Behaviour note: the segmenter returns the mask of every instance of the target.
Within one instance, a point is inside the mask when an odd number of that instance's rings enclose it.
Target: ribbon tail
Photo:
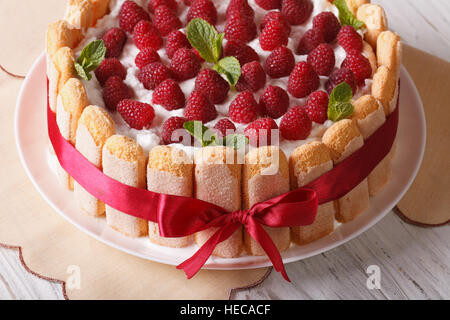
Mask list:
[[[250,236],[260,244],[263,250],[264,250],[271,261],[276,271],[281,273],[281,274],[286,281],[291,282],[287,274],[280,254],[278,249],[274,243],[271,238],[260,224],[255,222],[253,219],[249,219],[246,226],[246,229]]]
[[[188,279],[191,279],[202,267],[206,262],[213,252],[216,246],[227,239],[241,226],[237,223],[231,223],[222,227],[213,234],[208,240],[193,256],[177,266],[177,269],[182,269],[185,273]]]

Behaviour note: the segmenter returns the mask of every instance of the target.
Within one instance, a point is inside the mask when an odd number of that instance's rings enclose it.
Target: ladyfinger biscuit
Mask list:
[[[386,117],[390,114],[395,110],[397,102],[398,94],[398,80],[396,75],[394,71],[385,66],[380,66],[375,74],[373,78],[372,87],[372,94],[376,99],[380,101],[383,106]]]
[[[366,24],[367,31],[365,34],[365,39],[373,48],[377,48],[377,39],[379,35],[383,32],[387,30],[388,25],[386,15],[384,9],[380,6],[376,4],[363,4],[357,9],[356,15],[357,19],[362,21]]]
[[[373,49],[371,45],[365,41],[363,41],[363,55],[369,60],[372,70],[372,76],[374,75],[377,70],[378,66],[377,65],[377,58]]]
[[[91,3],[93,7],[93,12],[94,26],[98,20],[103,18],[106,14],[108,12],[110,0],[89,0]]]
[[[398,79],[402,57],[402,43],[400,37],[395,33],[391,31],[384,31],[378,36],[377,41],[377,54],[378,66],[386,66],[395,73],[397,79]]]
[[[78,122],[78,126],[76,134],[76,149],[87,159],[93,164],[102,170],[102,150],[105,143],[108,138],[115,134],[115,124],[107,112],[103,109],[97,106],[89,106],[84,109]],[[104,203],[97,199],[89,193],[76,182],[74,184],[74,196],[80,208],[89,215],[94,216],[102,216],[105,212],[105,207]]]
[[[354,104],[354,111],[353,118],[356,122],[362,135],[365,140],[371,136],[378,128],[382,126],[386,119],[385,113],[383,107],[380,102],[370,95],[366,95],[358,99]],[[387,155],[368,176],[368,181],[369,195],[373,196],[382,190],[384,186],[388,183],[392,175],[392,158]]]
[[[102,154],[102,158],[103,172],[108,176],[120,182],[133,187],[142,188],[146,188],[145,169],[145,155],[143,149],[137,142],[130,138],[118,135],[112,135],[105,143]],[[148,234],[148,222],[144,220],[126,214],[106,205],[106,217],[108,226],[125,235],[131,237],[140,237]]]
[[[233,212],[241,209],[241,187],[242,165],[237,163],[237,154],[233,149],[226,147],[215,146],[200,149],[194,156],[194,193],[196,198],[202,200],[209,202],[222,207],[228,211]],[[228,258],[236,257],[240,255],[243,247],[242,242],[242,228],[240,228],[228,239],[218,245],[214,250],[213,255]],[[211,228],[194,234],[194,240],[199,246],[203,245],[217,230],[217,228]]]
[[[365,140],[371,136],[386,120],[386,118],[383,106],[374,96],[370,95],[366,95],[361,97],[353,103],[354,109],[353,118],[356,122],[363,138]]]
[[[81,80],[71,77],[61,89],[57,99],[56,118],[59,129],[63,137],[74,145],[76,142],[76,134],[78,125],[78,121],[85,107],[89,106],[89,103],[86,92]],[[73,179],[58,165],[58,176],[62,185],[71,190],[73,189]]]
[[[73,51],[68,47],[63,47],[58,50],[53,57],[49,62],[49,67],[47,71],[47,75],[49,80],[49,99],[50,107],[52,111],[56,112],[56,106],[58,93],[68,80],[76,77],[76,72],[74,67],[74,63],[75,59]]]
[[[348,119],[344,119],[332,125],[324,134],[322,140],[325,145],[329,148],[334,164],[340,163],[354,152],[363,146],[364,142],[361,134],[355,122]],[[335,202],[336,208],[336,219],[340,222],[349,222],[355,218],[369,207],[369,196],[367,179],[364,179],[361,183],[343,197]]]
[[[159,193],[182,196],[188,197],[192,197],[193,193],[193,168],[192,159],[182,150],[177,148],[166,146],[159,146],[152,149],[149,155],[147,170],[147,187],[150,191]],[[151,242],[164,246],[178,248],[189,246],[192,237],[166,238],[160,236],[158,224],[153,222],[149,222],[149,237]]]
[[[289,168],[287,159],[284,153],[279,147],[271,146],[266,146],[251,150],[246,156],[243,174],[243,207],[247,210],[251,208],[254,204],[268,200],[285,193],[289,192],[290,188],[289,179]],[[274,228],[262,226],[271,238],[279,251],[284,251],[288,249],[290,245],[290,228]],[[245,247],[248,253],[254,255],[265,255],[264,251],[258,243],[246,232],[244,232],[244,239]]]
[[[66,10],[65,16],[65,20],[70,23],[73,27],[79,28],[85,31],[94,25],[94,8],[90,0],[69,0]]]
[[[291,189],[293,190],[306,185],[318,178],[325,173],[333,168],[333,162],[328,148],[322,142],[310,142],[295,149],[291,155],[289,161],[291,181]],[[291,237],[293,242],[299,245],[304,245],[315,241],[326,236],[334,231],[335,211],[333,202],[329,202],[318,206],[315,222],[312,225],[295,227],[291,227]]]
[[[47,59],[52,57],[60,48],[64,47],[75,48],[82,39],[83,37],[81,30],[72,26],[65,20],[61,20],[56,22],[49,25],[48,28],[46,38],[46,47]]]
[[[370,0],[346,0],[346,2],[347,6],[354,15],[356,15],[358,8],[363,5],[366,4],[370,3]]]

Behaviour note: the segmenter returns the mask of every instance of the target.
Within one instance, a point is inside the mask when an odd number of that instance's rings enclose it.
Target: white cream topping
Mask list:
[[[128,136],[136,140],[147,152],[157,145],[162,143],[161,137],[162,123],[169,118],[175,116],[183,116],[183,109],[168,111],[160,105],[153,105],[152,100],[152,90],[146,90],[137,78],[139,70],[135,64],[135,58],[140,51],[133,43],[132,36],[128,34],[128,39],[120,59],[127,72],[125,83],[134,90],[136,100],[143,102],[152,104],[156,113],[150,130],[136,130],[129,127],[117,112],[111,113],[116,125],[117,133]],[[77,57],[84,46],[94,40],[102,37],[109,29],[119,26],[118,16],[121,7],[125,0],[112,0],[110,4],[110,14],[98,21],[96,27],[88,29],[83,41],[76,50]],[[307,22],[300,26],[291,26],[292,31],[289,40],[288,47],[295,53],[299,40],[306,31],[312,27],[313,18],[322,11],[330,11],[338,15],[337,9],[327,0],[312,0],[314,7],[313,13]],[[279,146],[288,157],[295,148],[308,142],[320,140],[323,134],[334,122],[326,121],[323,125],[314,123],[310,136],[305,140],[291,141],[280,138]],[[91,81],[83,81],[90,103],[101,107],[105,107],[102,96],[102,88],[94,76]],[[228,117],[228,107],[239,92],[230,90],[225,102],[216,106],[219,116],[206,125],[212,128],[218,120]],[[224,32],[225,26],[225,13],[228,6],[228,1],[211,0],[215,3],[218,14],[218,22],[216,26],[219,32]],[[248,0],[255,13],[255,22],[259,31],[259,26],[267,11],[259,7],[254,0]],[[262,50],[259,44],[259,37],[257,37],[248,44],[259,54],[262,65],[271,52]],[[288,77],[273,79],[267,76],[266,86],[275,85],[287,89]],[[187,98],[194,89],[195,85],[195,78],[180,83],[181,88]],[[346,55],[344,49],[334,43],[337,69],[340,66]],[[178,1],[179,8],[178,13],[181,21],[185,24],[188,8],[182,1]],[[306,98],[298,99],[290,95],[290,107],[304,105]],[[355,98],[370,92],[370,80],[366,80],[366,86],[358,90]],[[165,49],[161,48],[158,52],[163,63],[168,66],[170,62],[165,53]],[[180,144],[173,145],[185,150],[189,154],[193,154],[195,147],[187,147]],[[236,124],[237,132],[242,133],[249,124]],[[301,61],[306,61],[307,55],[294,55],[297,63]],[[327,77],[321,77],[320,89],[324,90]],[[258,102],[264,88],[253,94]],[[148,2],[144,0],[134,0],[144,8]],[[281,118],[275,120],[279,126],[281,122]],[[212,67],[205,63],[203,67]]]

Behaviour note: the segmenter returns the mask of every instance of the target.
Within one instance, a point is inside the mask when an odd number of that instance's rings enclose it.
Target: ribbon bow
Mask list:
[[[276,271],[280,272],[286,280],[290,281],[285,270],[280,253],[270,237],[262,226],[277,228],[309,225],[314,222],[318,206],[318,198],[316,192],[310,189],[300,188],[264,202],[255,204],[250,210],[240,210],[231,213],[220,207],[214,207],[210,204],[196,215],[192,215],[191,210],[172,210],[173,203],[167,202],[158,208],[158,220],[161,237],[179,237],[189,235],[213,227],[219,228],[195,254],[176,268],[184,270],[189,279],[193,277],[207,261],[218,244],[228,239],[242,225],[251,237],[259,243],[271,261]]]

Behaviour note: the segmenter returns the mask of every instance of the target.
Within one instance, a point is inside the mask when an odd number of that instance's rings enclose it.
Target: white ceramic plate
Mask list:
[[[142,258],[167,264],[176,265],[190,257],[197,249],[193,244],[190,248],[177,249],[167,248],[152,244],[147,238],[135,239],[127,238],[107,227],[105,219],[89,217],[78,210],[73,199],[73,194],[59,186],[56,177],[50,169],[48,158],[48,144],[46,118],[46,66],[45,57],[43,53],[33,65],[22,87],[16,108],[15,131],[17,145],[23,165],[33,183],[42,195],[57,212],[78,228],[99,240],[115,248]],[[426,126],[422,103],[413,82],[405,69],[401,69],[401,96],[400,121],[398,135],[398,147],[393,167],[393,178],[382,193],[372,198],[370,209],[350,223],[338,226],[334,233],[309,245],[303,246],[293,246],[281,255],[285,263],[296,261],[327,251],[357,236],[375,224],[394,207],[408,189],[416,175],[423,157],[426,138]],[[270,261],[265,257],[244,256],[234,259],[210,258],[205,267],[209,269],[243,269],[270,266]]]

